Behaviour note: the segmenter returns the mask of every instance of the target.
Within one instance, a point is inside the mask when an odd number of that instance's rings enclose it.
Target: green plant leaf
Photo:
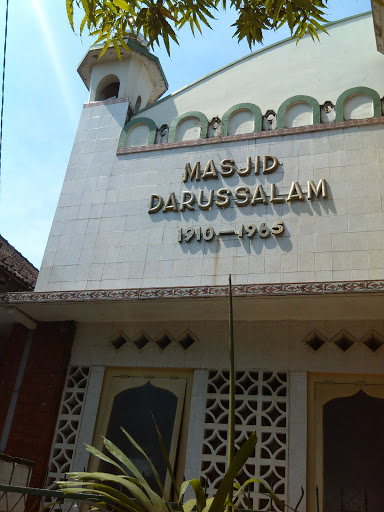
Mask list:
[[[158,512],[170,512],[166,505],[164,501],[150,486],[142,476],[139,482],[139,480],[133,477],[128,477],[128,480],[134,483],[139,487],[145,490],[153,504]]]
[[[130,11],[128,3],[124,0],[113,0],[113,2],[116,6],[125,11]]]
[[[199,479],[193,479],[183,482],[181,488],[183,492],[180,492],[181,496],[184,494],[188,486],[190,484],[195,494],[196,500],[192,500],[196,502],[197,512],[201,512],[205,509],[206,505],[206,496],[200,481]]]
[[[63,482],[57,482],[62,490],[64,492],[68,492],[68,488],[76,483],[76,485],[81,485],[87,488],[77,492],[83,492],[87,493],[95,491],[99,494],[102,492],[122,502],[126,502],[128,506],[132,507],[133,506],[136,511],[137,509],[136,503],[131,500],[127,495],[121,492],[114,488],[104,484],[97,483],[90,481],[82,482],[67,481]],[[91,489],[88,488],[89,485]]]
[[[182,499],[187,489],[189,484],[189,480],[182,482],[181,486],[180,487],[179,496],[180,494],[180,500]]]
[[[85,15],[82,20],[81,24],[80,25],[80,31],[79,29],[80,35],[82,35],[83,30],[86,23],[88,19],[86,15]]]
[[[314,19],[312,19],[311,23],[320,31],[325,32],[323,33],[328,34],[327,30],[319,23]]]
[[[153,415],[152,416],[155,425],[155,429],[157,434],[158,439],[162,455],[165,462],[172,481],[173,487],[176,494],[177,501],[179,501],[180,497],[176,480],[174,473],[173,468],[170,462],[167,450],[160,431]]]
[[[148,485],[146,480],[141,473],[132,462],[116,445],[106,438],[103,437],[103,443],[107,450],[123,464],[142,485]]]
[[[90,14],[90,8],[89,1],[87,0],[80,0],[83,8],[85,12],[89,17]]]
[[[206,507],[209,511],[211,505],[214,500],[214,497],[212,497],[206,500]]]
[[[253,432],[244,444],[240,448],[232,460],[217,491],[212,503],[208,506],[205,507],[204,512],[222,512],[230,489],[232,489],[234,480],[250,456],[254,451],[257,441],[257,437],[255,432]]]
[[[132,51],[127,44],[124,38],[125,37],[119,37],[119,41],[120,43],[123,47],[124,48],[130,53],[132,53]]]
[[[126,32],[125,28],[129,25],[130,31],[136,34],[142,32],[147,40],[150,48],[163,42],[169,54],[171,39],[179,44],[177,31],[186,24],[194,35],[197,31],[202,32],[202,23],[211,29],[210,20],[214,20],[219,4],[226,11],[227,0],[75,0],[77,7],[84,11],[85,15],[80,32],[87,26],[91,34],[96,31],[100,37],[99,41],[121,41]],[[299,39],[306,33],[317,39],[317,31],[325,32],[325,28],[321,28],[313,22],[323,23],[327,21],[323,14],[327,7],[327,1],[317,0],[231,0],[229,5],[237,11],[237,18],[232,26],[236,28],[234,35],[240,41],[245,38],[251,48],[255,42],[262,42],[264,31],[278,28],[288,22],[292,37]],[[74,29],[74,0],[65,0],[68,19],[72,29]],[[374,0],[377,4],[382,5],[383,0]],[[303,26],[307,27],[303,33]]]
[[[105,1],[105,7],[106,7],[112,11],[113,13],[113,14],[117,15],[118,14],[118,10],[117,9],[113,4],[113,3],[107,1],[107,0],[103,0]]]
[[[104,45],[98,58],[100,59],[106,51],[108,49],[110,42],[110,38],[108,35],[106,43]]]
[[[292,6],[293,5],[289,2],[288,1],[286,8],[286,15],[289,27],[292,33],[293,30],[294,24],[294,16]]]
[[[235,496],[236,497],[243,492],[244,492],[244,490],[249,484],[253,483],[257,483],[261,484],[265,488],[265,492],[264,494],[268,495],[273,501],[275,503],[279,510],[284,510],[284,504],[272,489],[270,489],[268,485],[263,481],[259,479],[254,478],[250,479],[249,479],[241,485],[241,487],[236,484],[233,485],[239,489]]]
[[[278,20],[279,19],[282,6],[283,6],[284,0],[278,0],[276,5],[275,10],[273,17],[273,21],[275,24]]]
[[[119,45],[115,37],[114,39],[113,37],[112,41],[117,55],[119,60],[121,61],[121,55]]]
[[[68,473],[69,478],[84,480],[88,479],[95,480],[108,481],[116,483],[121,485],[126,488],[135,500],[137,500],[137,505],[139,505],[143,512],[156,512],[155,508],[149,499],[139,486],[132,482],[128,479],[124,477],[101,472],[85,473],[78,472],[74,473]]]
[[[167,498],[165,490],[160,478],[156,469],[153,465],[151,461],[145,452],[123,427],[120,427],[123,432],[130,441],[133,446],[144,456],[148,463],[150,467],[155,479],[164,499],[168,510],[172,512],[172,507],[169,502]]]
[[[73,0],[66,0],[66,6],[67,16],[71,27],[73,31],[75,31],[74,26],[74,15]]]
[[[86,489],[73,487],[73,488],[62,489],[64,494],[71,494],[84,493],[85,490],[87,494],[95,492],[95,498],[100,498],[101,495],[107,498],[109,503],[123,511],[127,509],[132,512],[140,512],[143,510],[140,508],[138,508],[134,501],[127,498],[124,502],[118,499],[111,495],[111,493],[100,490]]]
[[[86,444],[86,450],[90,453],[98,458],[107,462],[118,468],[121,472],[122,473],[128,476],[124,469],[117,463],[98,449],[90,445]]]
[[[197,504],[196,499],[191,499],[182,504],[182,511],[185,512],[190,512],[195,508]]]

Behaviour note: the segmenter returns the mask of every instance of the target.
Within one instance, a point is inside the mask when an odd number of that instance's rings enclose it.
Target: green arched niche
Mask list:
[[[277,113],[277,129],[281,129],[285,128],[285,115],[288,108],[297,103],[306,103],[312,106],[313,112],[313,125],[320,124],[320,106],[317,100],[311,96],[303,95],[296,95],[285,100],[280,106]]]
[[[260,109],[257,105],[250,103],[241,103],[233,106],[227,110],[224,114],[222,118],[221,127],[221,135],[224,136],[228,135],[228,128],[229,120],[232,115],[233,114],[238,111],[242,111],[246,110],[251,111],[254,117],[254,127],[253,131],[257,132],[262,130],[262,114]]]
[[[202,113],[198,111],[190,111],[183,114],[181,114],[172,120],[169,130],[168,142],[175,142],[176,137],[177,129],[180,123],[184,120],[190,118],[195,118],[199,119],[200,123],[200,139],[206,138],[208,129],[208,120],[206,116]]]
[[[360,94],[365,95],[371,98],[373,102],[373,110],[374,112],[373,117],[378,117],[382,115],[381,108],[381,102],[379,94],[374,90],[370,88],[361,86],[362,87],[357,87],[351,88],[343,92],[338,98],[336,102],[336,122],[344,121],[344,104],[347,99],[352,96]]]
[[[133,126],[143,124],[149,127],[149,131],[148,140],[147,145],[151,145],[155,144],[157,128],[155,122],[151,119],[144,117],[140,117],[138,118],[132,119],[127,123],[125,125],[122,129],[120,136],[118,145],[118,149],[122,149],[126,148],[127,140],[127,136],[129,131]]]

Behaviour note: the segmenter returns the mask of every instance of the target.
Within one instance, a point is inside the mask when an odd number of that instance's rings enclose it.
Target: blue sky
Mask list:
[[[88,91],[76,72],[77,66],[92,41],[89,37],[80,38],[72,32],[67,21],[64,0],[9,0],[9,15],[2,158],[2,170],[0,188],[0,233],[39,269],[59,196],[82,106],[87,101]],[[217,21],[212,24],[214,30],[204,29],[204,35],[195,38],[185,29],[180,35],[180,46],[173,45],[170,59],[163,48],[155,48],[154,53],[159,57],[169,83],[169,93],[251,52],[245,42],[240,44],[231,37],[234,14],[230,12],[219,16]],[[370,0],[329,0],[328,20],[335,20],[370,10]],[[279,32],[266,34],[265,46],[289,36],[284,27]],[[5,8],[5,1],[0,6],[0,46],[3,47]]]

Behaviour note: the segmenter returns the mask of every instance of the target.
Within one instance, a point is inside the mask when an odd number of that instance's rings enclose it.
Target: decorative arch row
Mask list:
[[[320,124],[320,105],[316,99],[310,96],[304,95],[296,95],[284,101],[280,106],[277,113],[277,129],[281,129],[285,127],[285,122],[286,112],[293,106],[297,104],[307,104],[312,107],[313,117],[313,125]]]
[[[353,96],[362,95],[369,97],[372,101],[373,107],[373,117],[378,117],[382,115],[382,109],[380,95],[374,90],[367,87],[354,87],[343,92],[337,99],[335,107],[335,122],[339,122],[344,121],[344,106],[346,101]],[[277,111],[276,120],[276,129],[285,129],[287,113],[292,106],[299,104],[309,105],[312,109],[313,118],[312,125],[321,124],[320,110],[321,108],[319,103],[315,98],[305,95],[296,95],[289,98],[282,103]],[[229,122],[232,116],[238,112],[247,111],[251,113],[253,118],[253,133],[262,131],[263,116],[260,108],[256,105],[252,103],[239,103],[229,108],[222,117],[221,122],[221,136],[227,136],[228,132]],[[208,137],[209,120],[204,113],[197,111],[190,111],[179,115],[173,119],[169,128],[168,137],[168,142],[171,143],[176,141],[177,130],[181,123],[189,119],[196,119],[200,124],[200,131],[199,138],[204,139]],[[156,137],[158,129],[155,123],[152,119],[145,117],[139,117],[129,121],[122,129],[119,140],[118,149],[124,149],[127,145],[128,134],[132,127],[139,125],[144,125],[148,127],[148,136],[147,145],[152,145],[156,143]]]
[[[131,120],[125,124],[120,134],[119,142],[118,144],[118,148],[121,149],[126,147],[127,139],[129,130],[134,126],[139,125],[146,125],[149,130],[148,137],[148,141],[147,145],[151,145],[155,144],[156,139],[157,127],[155,123],[152,119],[144,117],[140,117]]]

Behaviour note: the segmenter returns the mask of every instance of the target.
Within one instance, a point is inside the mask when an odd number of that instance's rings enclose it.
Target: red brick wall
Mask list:
[[[28,329],[19,324],[14,324],[10,337],[6,340],[2,340],[0,364],[0,434],[3,430],[4,424],[10,400],[14,387],[19,366],[20,361],[24,348],[28,332]]]
[[[48,322],[40,324],[34,332],[31,350],[29,356],[16,407],[6,451],[8,455],[25,458],[35,462],[30,483],[30,487],[40,487],[44,486],[50,452],[56,421],[68,366],[76,326],[71,322]]]

